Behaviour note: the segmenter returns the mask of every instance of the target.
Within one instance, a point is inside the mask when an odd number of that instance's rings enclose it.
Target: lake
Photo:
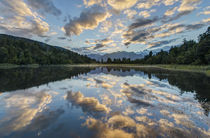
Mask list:
[[[0,69],[0,137],[13,138],[27,138],[40,137],[61,138],[65,137],[78,138],[94,137],[99,138],[119,138],[142,137],[210,137],[210,77],[205,76],[204,74],[188,72],[172,71],[161,69],[145,67],[136,68],[120,67],[122,68],[112,67],[62,67],[56,66],[54,67],[24,68]]]

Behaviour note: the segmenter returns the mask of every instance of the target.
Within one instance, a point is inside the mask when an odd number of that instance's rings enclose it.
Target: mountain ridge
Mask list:
[[[22,64],[62,64],[83,63],[94,63],[96,62],[92,59],[91,59],[84,55],[81,55],[77,53],[67,49],[61,47],[49,45],[45,43],[25,38],[4,34],[0,34],[0,63]]]

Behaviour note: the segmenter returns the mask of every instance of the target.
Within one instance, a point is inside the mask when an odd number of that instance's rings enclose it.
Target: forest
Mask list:
[[[44,43],[23,38],[16,37],[8,35],[0,34],[0,64],[2,63],[6,63],[22,65],[27,64],[38,64],[42,65],[51,64],[62,64],[83,63],[96,63],[94,62],[96,61],[91,59],[86,56],[80,55],[79,54],[66,49],[54,46],[51,46]]]
[[[0,63],[6,63],[22,65],[27,64],[38,64],[42,65],[59,64],[67,64],[88,63],[86,64],[92,63],[96,63],[96,61],[85,56],[60,47],[52,46],[36,41],[28,39],[16,37],[8,35],[0,34]],[[210,65],[210,28],[209,26],[206,32],[198,36],[198,42],[191,40],[187,41],[186,39],[183,40],[183,44],[179,46],[171,47],[169,51],[164,51],[162,50],[154,55],[152,51],[142,59],[139,59],[132,61],[129,59],[124,58],[122,59],[113,59],[108,58],[107,62],[103,61],[100,63],[113,64],[172,64],[195,65]]]
[[[109,58],[106,63],[123,64],[174,64],[193,65],[209,65],[210,63],[210,27],[208,27],[207,31],[199,36],[198,38],[198,42],[197,42],[193,40],[186,41],[188,40],[184,39],[183,44],[179,46],[171,47],[169,51],[165,51],[161,50],[161,51],[155,54],[154,55],[152,51],[142,59],[139,59],[132,61],[129,59],[125,59],[125,58],[121,60],[119,59],[114,59],[113,61]]]

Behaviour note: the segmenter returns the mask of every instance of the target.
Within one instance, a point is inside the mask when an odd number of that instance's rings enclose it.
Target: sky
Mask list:
[[[210,0],[0,0],[0,33],[28,38],[46,43],[55,46],[59,46],[84,54],[102,54],[120,51],[139,52],[146,50],[164,49],[168,47],[180,45],[185,37],[188,40],[197,40],[198,35],[206,31],[207,27],[210,26]]]

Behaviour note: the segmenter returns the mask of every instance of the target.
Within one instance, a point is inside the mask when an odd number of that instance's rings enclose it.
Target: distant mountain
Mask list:
[[[111,60],[116,59],[120,59],[122,60],[124,58],[128,59],[129,57],[131,61],[138,59],[140,59],[144,58],[144,56],[149,54],[150,51],[154,52],[152,53],[155,54],[161,51],[162,50],[167,51],[171,48],[169,47],[163,47],[162,49],[148,50],[146,50],[138,52],[129,52],[123,51],[115,52],[103,55],[97,54],[89,54],[87,55],[88,57],[96,60],[97,61],[101,61],[103,58],[103,61],[107,61],[108,57],[109,58],[113,59]]]
[[[92,59],[96,59],[94,60],[99,61],[102,59],[103,55],[97,54],[88,54],[87,56]]]
[[[79,54],[63,48],[57,46],[53,46],[40,42],[24,38],[18,37],[2,34],[0,34],[0,63],[22,64],[62,64],[83,63],[94,63],[95,61],[91,59],[86,56],[80,55]]]
[[[86,55],[89,57],[98,61],[101,61],[103,58],[103,61],[107,61],[108,57],[109,58],[113,59],[111,60],[116,59],[120,59],[122,60],[124,58],[128,58],[126,59],[130,58],[128,59],[133,60],[144,58],[144,56],[148,54],[149,52],[150,51],[146,52],[138,53],[138,54],[133,52],[119,51],[120,52],[116,52],[103,55],[96,54],[92,54]]]

